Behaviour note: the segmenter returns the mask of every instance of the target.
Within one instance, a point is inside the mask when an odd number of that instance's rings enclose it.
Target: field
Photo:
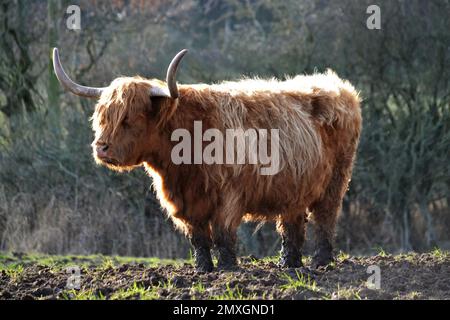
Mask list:
[[[0,299],[450,299],[450,253],[437,249],[429,253],[412,253],[396,255],[389,255],[381,250],[377,255],[369,257],[355,257],[340,253],[335,262],[326,268],[312,272],[307,268],[310,262],[310,257],[304,258],[305,268],[299,269],[278,269],[275,257],[260,259],[252,257],[241,257],[239,269],[232,271],[217,271],[210,273],[196,273],[190,260],[163,260],[155,258],[112,257],[99,255],[87,256],[70,256],[28,255],[21,253],[6,253],[0,255]],[[379,266],[381,278],[380,289],[368,288],[367,281],[368,277],[367,268],[372,265]],[[78,265],[80,273],[78,289],[73,289],[69,286],[76,284],[67,268]]]

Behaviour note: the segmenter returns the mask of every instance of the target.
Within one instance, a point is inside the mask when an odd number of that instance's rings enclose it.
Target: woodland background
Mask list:
[[[51,48],[58,45],[63,63],[69,74],[80,83],[103,87],[119,74],[163,78],[170,59],[180,48],[190,48],[177,78],[182,83],[211,82],[236,79],[245,76],[277,77],[322,71],[329,67],[356,86],[364,99],[363,107],[364,127],[353,178],[344,202],[336,239],[339,249],[354,253],[367,253],[382,248],[387,251],[423,251],[435,247],[450,248],[450,163],[449,158],[450,128],[450,1],[284,0],[250,0],[118,1],[0,0],[0,251],[35,251],[55,254],[76,253],[85,254],[96,253],[138,256],[185,257],[189,255],[189,243],[176,232],[161,212],[150,188],[151,181],[141,169],[129,174],[117,174],[95,165],[92,158],[90,144],[93,137],[89,120],[95,102],[65,93],[57,82],[49,65]],[[245,224],[239,231],[240,252],[259,256],[277,253],[280,243],[271,224],[258,229],[252,224]],[[71,3],[81,7],[81,31],[66,29],[67,8]],[[366,7],[376,3],[381,9],[381,30],[368,30]]]

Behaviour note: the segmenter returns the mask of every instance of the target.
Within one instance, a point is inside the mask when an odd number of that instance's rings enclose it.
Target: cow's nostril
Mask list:
[[[109,145],[105,143],[100,143],[102,142],[98,143],[97,142],[96,150],[97,148],[97,152],[105,153],[109,148]]]

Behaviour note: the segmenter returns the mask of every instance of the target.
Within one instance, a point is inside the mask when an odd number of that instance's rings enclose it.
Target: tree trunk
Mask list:
[[[427,249],[429,249],[436,246],[437,245],[436,240],[436,234],[434,226],[433,219],[430,212],[429,212],[427,204],[425,200],[426,199],[421,199],[419,205],[420,207],[420,211],[422,215],[425,220],[426,225],[426,229],[425,236]]]
[[[411,248],[410,237],[410,214],[409,209],[405,208],[403,211],[403,229],[402,246],[402,250],[405,252],[411,251],[412,247]]]
[[[59,84],[53,70],[52,57],[52,52],[53,48],[57,46],[58,38],[58,16],[59,10],[61,6],[60,1],[56,0],[48,0],[47,8],[48,28],[49,61],[48,68],[48,86],[47,88],[48,104],[50,119],[52,124],[52,128],[54,129],[56,134],[60,134],[60,114],[61,116],[59,101]]]

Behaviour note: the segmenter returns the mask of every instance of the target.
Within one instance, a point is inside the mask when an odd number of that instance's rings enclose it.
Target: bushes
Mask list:
[[[191,49],[180,73],[180,82],[209,82],[240,77],[251,74],[280,77],[331,68],[358,87],[363,98],[363,131],[353,178],[343,206],[337,240],[338,248],[356,252],[367,252],[380,245],[390,250],[422,250],[435,246],[450,246],[449,176],[450,116],[449,102],[450,72],[448,1],[381,1],[382,30],[368,30],[365,25],[366,9],[371,1],[253,1],[249,5],[234,1],[212,2],[205,6],[203,1],[192,0],[167,6],[125,11],[112,2],[102,7],[90,6],[90,0],[83,2],[83,29],[80,35],[61,28],[59,44],[70,73],[81,82],[94,85],[105,85],[119,74],[151,76],[162,76],[172,53],[185,46]],[[14,104],[16,86],[0,77],[0,111],[0,142],[0,250],[36,250],[45,252],[114,253],[125,255],[158,255],[162,257],[187,256],[189,247],[165,219],[149,189],[150,181],[140,169],[123,176],[96,166],[92,160],[90,144],[92,136],[88,121],[93,102],[65,95],[59,99],[71,105],[50,106],[45,98],[47,79],[37,73],[46,67],[48,57],[36,37],[29,36],[24,43],[33,63],[26,68],[27,76],[20,75],[12,56],[0,51],[0,74],[9,74],[8,79],[39,79],[22,83],[33,97],[33,108],[28,108],[24,99]],[[253,235],[255,225],[246,225],[240,229],[241,250],[259,255],[275,253],[279,248],[272,226],[264,226]],[[21,24],[14,21],[15,14],[8,12],[8,26],[20,30],[16,35],[44,34],[47,23]],[[33,19],[44,21],[46,12],[44,2],[33,4]],[[3,31],[2,45],[19,52],[15,41]],[[132,19],[118,19],[118,12],[128,12]]]
[[[119,175],[96,166],[92,160],[91,156],[89,123],[84,114],[76,110],[64,113],[62,126],[65,130],[60,137],[52,134],[52,125],[42,113],[35,113],[26,117],[18,116],[13,120],[15,129],[9,140],[9,144],[3,148],[0,158],[0,250],[35,251],[54,253],[97,253],[143,256],[186,256],[188,251],[187,245],[181,242],[179,235],[171,231],[171,225],[163,221],[164,217],[158,210],[159,206],[154,200],[149,189],[150,181],[141,169],[127,175]]]

